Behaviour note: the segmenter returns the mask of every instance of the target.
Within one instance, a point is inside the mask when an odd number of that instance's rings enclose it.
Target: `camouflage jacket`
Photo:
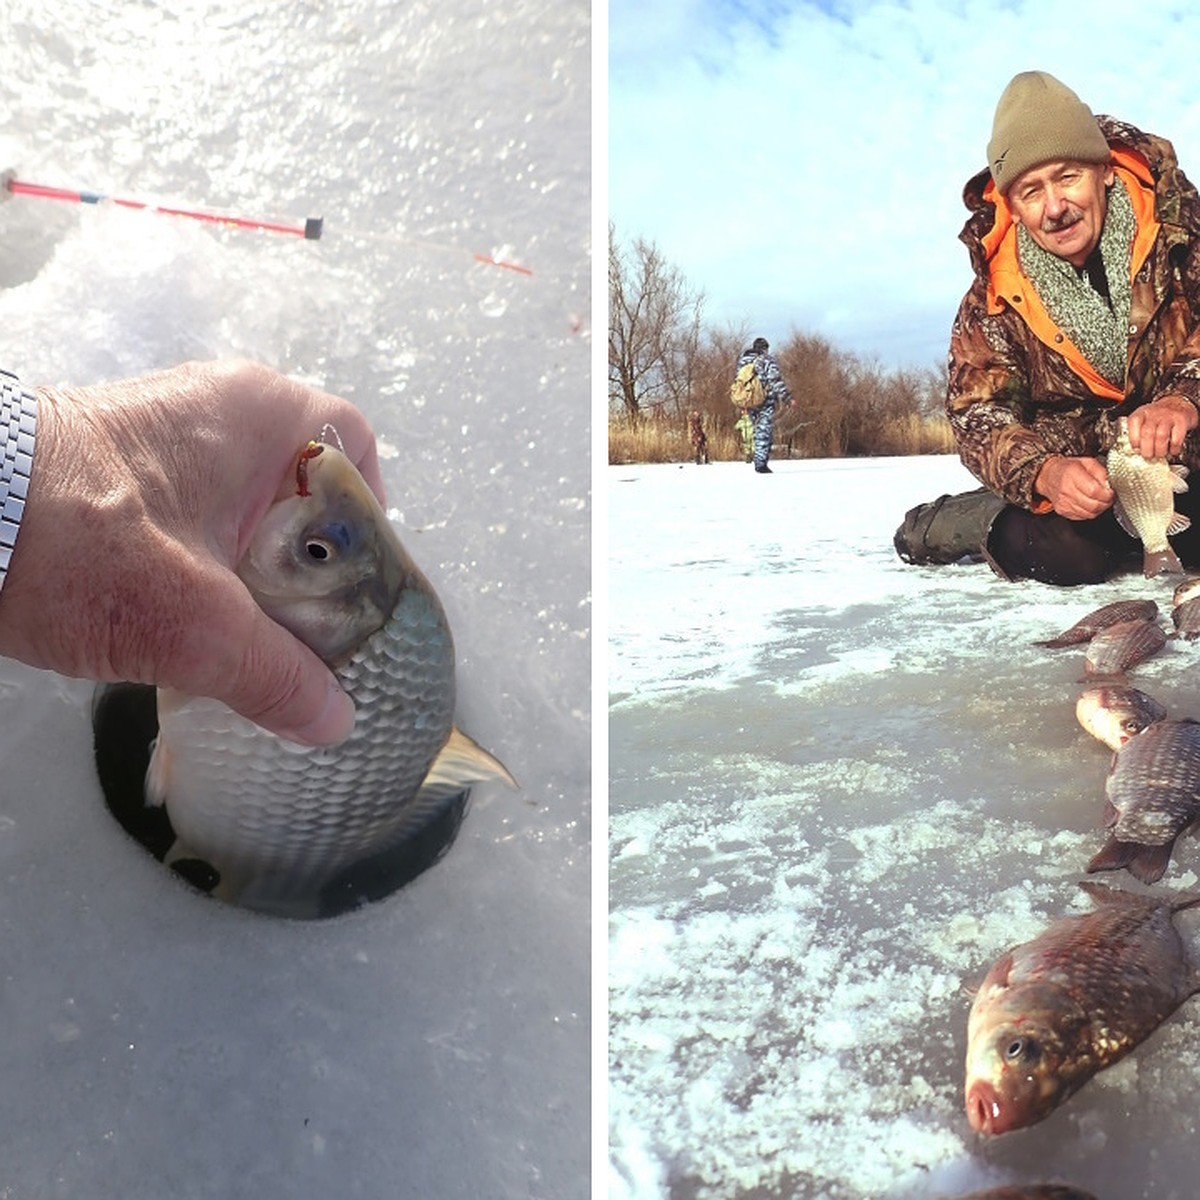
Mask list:
[[[963,199],[972,214],[959,236],[969,250],[976,279],[961,303],[951,333],[946,408],[962,461],[979,480],[1012,503],[1041,512],[1050,507],[1033,484],[1045,460],[1052,455],[1099,456],[1112,445],[1117,417],[1167,392],[1181,394],[1200,407],[1200,196],[1179,168],[1171,143],[1102,115],[1097,119],[1112,149],[1117,172],[1133,199],[1139,227],[1134,239],[1132,294],[1124,392],[1102,378],[1047,314],[1029,280],[1021,273],[1015,250],[1016,228],[1005,200],[995,192],[986,169],[970,179]],[[1200,441],[1193,431],[1184,447],[1184,461],[1194,470],[1200,463]]]
[[[746,349],[740,354],[734,374],[744,365],[749,362],[754,362],[765,393],[765,407],[783,406],[791,402],[791,392],[784,381],[776,359],[768,352],[756,353],[751,349]]]

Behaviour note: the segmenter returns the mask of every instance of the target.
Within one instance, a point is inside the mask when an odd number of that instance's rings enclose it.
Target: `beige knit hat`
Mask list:
[[[989,167],[997,189],[1004,194],[1023,171],[1042,163],[1057,160],[1089,162],[1108,162],[1110,157],[1110,148],[1091,111],[1072,90],[1047,73],[1038,70],[1018,73],[1006,87],[998,102],[987,152]]]

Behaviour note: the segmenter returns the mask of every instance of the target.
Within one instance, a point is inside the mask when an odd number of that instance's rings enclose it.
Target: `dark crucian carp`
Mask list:
[[[1195,595],[1179,604],[1173,609],[1172,616],[1177,636],[1189,641],[1200,636],[1200,595]]]
[[[1173,913],[1200,903],[1200,894],[1162,897],[1136,895],[1090,883],[1084,885],[1096,906],[1092,912],[1058,919],[1035,938],[1006,952],[992,967],[975,997],[969,1017],[965,1088],[966,1111],[973,1130],[988,1135],[1002,1134],[1041,1121],[1096,1074],[1133,1050],[1200,987],[1200,978],[1186,960],[1181,939],[1172,921]]]
[[[1166,633],[1152,620],[1130,620],[1112,625],[1096,634],[1089,643],[1085,658],[1084,681],[1092,683],[1104,680],[1121,680],[1127,670],[1159,652],[1166,643]]]
[[[1033,642],[1035,646],[1057,648],[1089,642],[1100,631],[1118,623],[1134,620],[1155,620],[1159,611],[1157,603],[1152,600],[1123,600],[1104,605],[1083,617],[1068,629],[1050,639]]]
[[[1115,755],[1106,786],[1105,826],[1110,829],[1109,841],[1087,866],[1088,872],[1126,868],[1144,883],[1154,883],[1164,875],[1177,837],[1200,819],[1200,723],[1189,719],[1157,721],[1129,740]]]

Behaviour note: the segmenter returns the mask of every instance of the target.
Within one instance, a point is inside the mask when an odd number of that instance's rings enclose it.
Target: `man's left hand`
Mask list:
[[[1200,424],[1200,412],[1192,402],[1177,394],[1167,394],[1133,411],[1128,418],[1128,429],[1131,446],[1145,458],[1165,458],[1181,453],[1186,434]]]

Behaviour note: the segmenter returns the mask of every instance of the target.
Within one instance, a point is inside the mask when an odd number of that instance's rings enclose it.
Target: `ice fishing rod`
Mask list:
[[[181,204],[110,195],[90,190],[50,186],[16,178],[15,171],[0,172],[0,181],[6,194],[92,205],[110,204],[130,209],[161,215],[186,218],[231,227],[299,237],[306,240],[317,240],[323,235],[323,217],[307,217],[302,224],[257,218],[226,212],[187,206]],[[519,264],[490,255],[430,244],[431,248],[469,253],[475,261],[525,275],[534,274],[530,269]],[[424,244],[413,239],[391,238],[386,235],[373,235],[378,238],[410,242],[415,245]],[[0,201],[7,196],[0,193]]]

